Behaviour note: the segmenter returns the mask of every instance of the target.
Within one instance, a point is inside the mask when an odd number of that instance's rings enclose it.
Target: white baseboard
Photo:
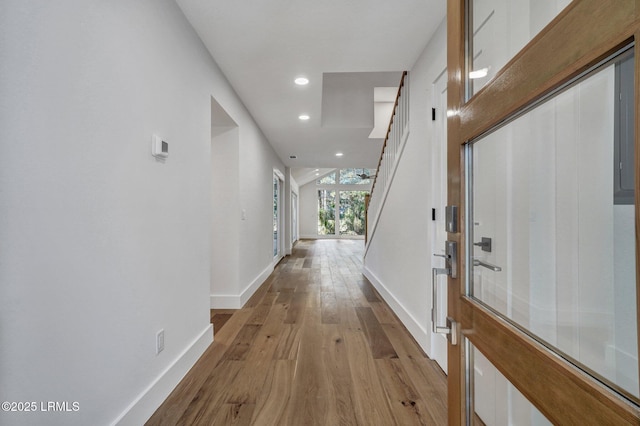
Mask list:
[[[270,276],[274,269],[275,266],[281,258],[268,266],[241,292],[240,298],[241,306],[243,306],[255,292],[267,279]]]
[[[430,353],[430,335],[428,331],[420,325],[420,324],[393,295],[384,285],[373,272],[365,266],[363,268],[363,273],[365,276],[372,284],[385,301],[391,308],[401,321],[422,349],[428,356],[433,357]]]
[[[218,295],[210,294],[210,309],[240,309],[242,306],[239,295]]]
[[[244,305],[260,286],[263,284],[273,271],[277,261],[275,261],[266,267],[239,295],[222,295],[210,294],[210,309],[241,309]]]
[[[209,324],[204,330],[154,381],[146,390],[142,392],[112,424],[120,426],[134,425],[136,426],[144,424],[164,401],[213,341],[213,325]]]

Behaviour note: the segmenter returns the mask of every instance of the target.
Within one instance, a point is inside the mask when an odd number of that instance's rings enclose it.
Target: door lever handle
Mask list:
[[[446,317],[446,325],[443,326],[438,324],[438,320],[439,316],[438,311],[438,286],[437,279],[438,275],[442,275],[451,276],[451,270],[447,268],[432,268],[432,306],[431,310],[432,330],[433,333],[440,333],[445,334],[452,345],[457,345],[458,341],[458,323],[450,317]]]
[[[451,332],[450,328],[443,326],[438,325],[438,294],[437,275],[450,275],[450,270],[447,268],[432,268],[432,306],[431,310],[432,328],[432,332],[437,333],[442,333],[447,334]]]
[[[495,272],[499,272],[502,271],[502,268],[498,266],[489,263],[476,258],[473,258],[473,266],[482,266]]]

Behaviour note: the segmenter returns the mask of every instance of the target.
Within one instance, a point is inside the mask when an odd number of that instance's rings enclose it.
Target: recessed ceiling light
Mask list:
[[[345,154],[341,153],[343,152],[339,152],[335,154],[335,156],[340,157],[341,157]]]
[[[300,85],[306,85],[310,82],[309,81],[307,78],[303,77],[299,77],[294,80],[295,84]]]
[[[318,172],[319,172],[319,169],[316,169],[313,171]]]
[[[319,176],[319,173],[316,172],[315,175],[318,176]]]
[[[305,121],[310,119],[310,116],[306,114],[299,115],[298,119]]]

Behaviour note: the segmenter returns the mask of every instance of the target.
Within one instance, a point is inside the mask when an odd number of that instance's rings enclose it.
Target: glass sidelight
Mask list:
[[[320,189],[317,191],[318,197],[318,235],[334,235],[336,222],[335,212],[336,202],[336,190]]]
[[[279,245],[280,237],[279,233],[280,211],[279,199],[280,189],[280,181],[277,175],[274,172],[273,181],[273,254],[274,258],[278,256],[279,252]]]
[[[633,83],[623,81],[627,74],[633,76],[633,59],[630,53],[623,53],[501,127],[469,144],[467,149],[468,201],[468,269],[467,294],[600,381],[631,400],[639,401],[635,231],[635,201],[632,195],[620,203],[618,195],[623,167],[634,168],[633,156],[619,154],[633,149],[633,126],[627,126],[628,117],[634,117],[633,100]]]
[[[366,191],[339,191],[339,231],[340,235],[353,236],[363,236],[365,232],[365,195],[369,193]]]

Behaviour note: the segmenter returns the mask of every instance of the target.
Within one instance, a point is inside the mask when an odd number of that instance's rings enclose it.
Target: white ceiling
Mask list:
[[[397,86],[400,80],[401,71],[410,69],[445,15],[446,0],[176,0],[190,22],[284,163],[293,168],[376,167],[383,139],[368,139],[374,124],[374,87]],[[301,75],[311,80],[307,86],[296,86],[293,80]],[[297,117],[304,113],[311,116],[305,123]],[[340,159],[334,155],[339,151],[345,154]]]

